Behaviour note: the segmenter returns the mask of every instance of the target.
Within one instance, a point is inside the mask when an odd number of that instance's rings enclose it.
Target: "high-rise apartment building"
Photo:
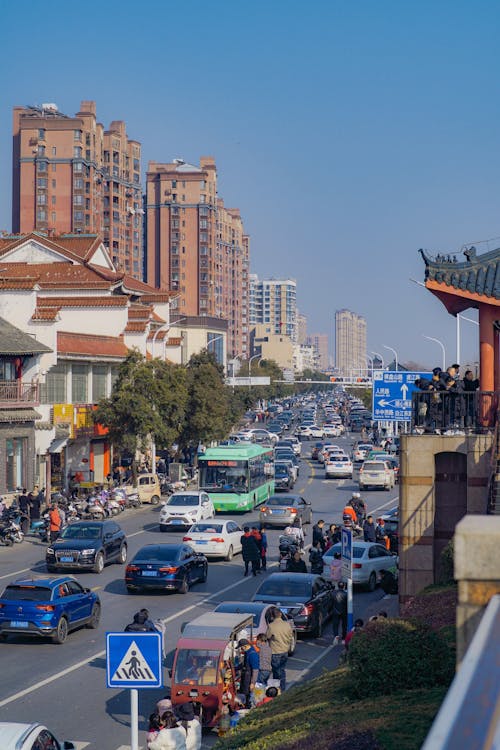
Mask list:
[[[321,371],[326,371],[329,366],[329,357],[328,334],[314,333],[307,336],[306,340],[306,344],[313,347],[316,354],[316,366]]]
[[[296,281],[292,279],[281,280],[277,279],[266,279],[260,280],[256,274],[250,274],[250,286],[249,290],[250,298],[250,325],[269,324],[274,334],[285,335],[289,337],[293,343],[297,343],[298,336],[296,294]]]
[[[347,309],[343,309],[335,312],[335,368],[346,376],[358,374],[360,370],[365,370],[367,366],[367,346],[366,342],[367,328],[365,318]]]
[[[248,357],[248,292],[249,238],[245,234],[239,209],[227,208],[217,194],[217,176],[215,160],[211,157],[201,157],[199,168],[178,158],[171,163],[150,162],[148,166],[146,193],[146,279],[148,284],[159,289],[170,289],[179,292],[179,311],[182,316],[210,316],[228,320],[227,347],[229,356]]]
[[[99,234],[108,248],[116,268],[142,280],[143,270],[141,162],[141,144],[128,138],[124,121],[112,121],[108,130],[96,120],[96,106],[94,101],[82,101],[79,112],[71,117],[60,112],[55,104],[45,104],[40,107],[15,107],[13,113],[13,181],[12,224],[14,233],[28,233],[35,230],[57,235],[66,233]]]
[[[297,343],[300,345],[305,345],[307,337],[307,318],[304,314],[297,312]]]

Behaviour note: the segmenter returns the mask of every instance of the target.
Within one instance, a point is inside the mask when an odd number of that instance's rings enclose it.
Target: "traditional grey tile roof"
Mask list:
[[[42,415],[32,408],[27,408],[23,409],[4,409],[0,410],[0,422],[28,422],[42,419]]]
[[[425,279],[473,294],[477,294],[500,300],[500,248],[478,256],[476,254],[476,248],[472,247],[464,251],[466,261],[459,261],[456,256],[445,255],[438,255],[433,258],[425,250],[419,249],[425,263]]]
[[[0,317],[0,355],[29,355],[47,353],[53,350],[30,335],[25,333]]]

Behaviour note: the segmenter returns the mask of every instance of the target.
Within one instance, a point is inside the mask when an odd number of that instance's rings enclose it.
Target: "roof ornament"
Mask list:
[[[472,246],[464,251],[464,256],[466,257],[467,261],[472,262],[472,260],[476,258],[476,247]]]

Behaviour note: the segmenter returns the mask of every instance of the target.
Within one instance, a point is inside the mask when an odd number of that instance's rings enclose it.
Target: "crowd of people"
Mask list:
[[[415,381],[415,385],[419,392],[417,396],[417,407],[415,415],[414,425],[417,430],[422,429],[426,432],[440,433],[451,429],[456,430],[466,430],[474,427],[476,412],[476,404],[475,393],[479,388],[479,380],[471,370],[466,370],[462,379],[460,375],[460,365],[455,363],[444,371],[439,367],[433,368],[431,378],[420,378]]]

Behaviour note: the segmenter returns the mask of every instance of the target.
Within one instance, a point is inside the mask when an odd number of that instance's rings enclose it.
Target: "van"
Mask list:
[[[145,473],[137,475],[137,486],[134,486],[132,481],[129,481],[125,486],[127,495],[137,492],[139,496],[141,503],[149,503],[156,505],[160,503],[161,492],[160,483],[157,474],[149,473]]]

